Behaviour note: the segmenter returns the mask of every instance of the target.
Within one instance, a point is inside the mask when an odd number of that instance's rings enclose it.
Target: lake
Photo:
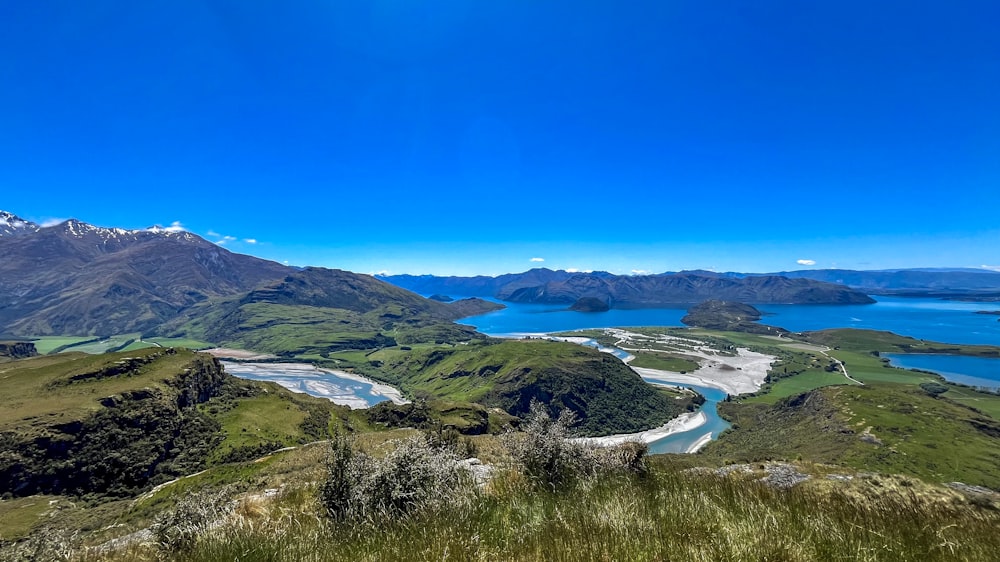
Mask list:
[[[883,357],[889,358],[892,365],[898,367],[908,369],[918,369],[930,371],[940,374],[948,380],[976,387],[1000,388],[1000,358],[991,358],[948,355],[920,354],[883,354]]]
[[[916,338],[952,343],[1000,345],[1000,324],[996,316],[974,313],[981,310],[997,310],[999,303],[970,303],[935,299],[875,296],[877,303],[865,305],[755,305],[766,315],[761,322],[796,331],[817,330],[831,328],[857,328],[889,331]],[[564,305],[548,305],[504,303],[506,309],[463,319],[458,322],[474,326],[483,333],[499,336],[512,336],[583,329],[637,326],[682,326],[680,320],[690,305],[679,305],[674,308],[619,310],[595,313],[570,312]]]

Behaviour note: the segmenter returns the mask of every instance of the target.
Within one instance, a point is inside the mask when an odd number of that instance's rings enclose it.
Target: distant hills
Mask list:
[[[700,270],[621,276],[605,272],[578,273],[539,268],[516,274],[467,277],[423,275],[392,275],[379,278],[422,294],[430,294],[490,297],[512,302],[532,302],[554,304],[570,304],[581,298],[588,297],[609,303],[612,308],[636,308],[695,303],[711,299],[717,299],[758,304],[784,303],[805,304],[855,304],[872,302],[862,294],[937,297],[970,300],[1000,300],[1000,272],[985,269],[963,268],[923,268],[867,271],[836,269],[800,270],[769,273],[716,272]]]
[[[873,294],[893,295],[962,296],[974,296],[982,294],[1000,294],[1000,272],[983,269],[957,268],[922,268],[911,269],[868,271],[833,269],[789,271],[776,274],[790,278],[804,278],[846,285]]]
[[[862,304],[875,302],[861,291],[832,283],[802,278],[794,279],[776,275],[738,277],[702,272],[685,272],[670,274],[635,276],[618,276],[606,272],[574,273],[538,268],[519,274],[511,274],[494,277],[444,277],[399,275],[380,278],[419,293],[486,296],[517,303],[573,304],[582,298],[592,298],[605,302],[612,308],[648,308],[701,302],[710,298],[759,304],[778,303],[807,304]]]

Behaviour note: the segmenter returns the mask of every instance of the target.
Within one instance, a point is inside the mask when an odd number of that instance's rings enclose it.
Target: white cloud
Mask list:
[[[223,236],[211,229],[206,232],[207,236],[214,237],[218,237]]]
[[[981,265],[980,267],[983,269],[1000,272],[1000,265]]]
[[[650,272],[646,270],[634,269],[630,271],[632,275],[648,275],[651,273]]]
[[[579,269],[575,268],[568,268],[567,267],[566,272],[571,273],[578,273],[579,271]]]
[[[46,228],[58,225],[66,221],[68,219],[58,218],[50,218],[52,219],[47,219],[41,222],[40,225],[41,227]]]
[[[813,260],[809,259],[798,259],[796,263],[800,265],[809,266],[815,265],[817,263]]]
[[[170,226],[165,228],[164,231],[172,233],[185,232],[186,228],[182,225],[180,221],[174,221]]]
[[[252,238],[248,238],[243,240],[245,241],[244,242],[248,244],[257,244],[257,240]]]
[[[544,258],[538,257],[534,257],[529,260],[532,262],[544,262],[545,260]]]
[[[232,236],[224,236],[220,239],[215,241],[216,244],[221,246],[233,241],[237,240],[237,238]]]

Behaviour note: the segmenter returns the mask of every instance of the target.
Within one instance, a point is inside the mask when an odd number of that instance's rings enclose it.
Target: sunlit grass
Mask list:
[[[189,561],[228,560],[592,560],[886,560],[993,560],[1000,547],[1000,534],[995,532],[1000,519],[996,513],[957,500],[947,503],[933,502],[905,489],[868,497],[814,488],[775,490],[746,478],[696,475],[665,469],[643,478],[621,476],[555,493],[533,492],[516,486],[498,487],[481,492],[475,501],[398,522],[371,525],[334,523],[318,516],[314,490],[308,486],[290,487],[270,503],[254,497],[241,502],[225,521],[201,536],[190,550],[174,553],[171,559]],[[153,560],[157,549],[136,547],[106,558],[114,560]]]

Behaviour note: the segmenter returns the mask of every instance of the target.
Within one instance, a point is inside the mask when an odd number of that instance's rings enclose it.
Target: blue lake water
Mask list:
[[[977,387],[982,386],[993,388],[1000,388],[1000,358],[969,357],[965,356],[918,354],[884,354],[893,366],[910,369],[918,369],[932,371],[939,374],[952,381]]]
[[[829,328],[858,328],[890,331],[915,338],[954,343],[1000,345],[1000,323],[994,315],[974,314],[980,310],[997,310],[999,303],[970,303],[922,298],[887,297],[878,296],[874,305],[757,305],[758,309],[768,314],[761,321],[795,331],[819,330]],[[597,328],[636,326],[682,326],[680,320],[689,305],[680,305],[675,308],[622,310],[593,313],[583,313],[566,310],[566,306],[505,303],[506,309],[459,320],[487,334],[500,336]]]

